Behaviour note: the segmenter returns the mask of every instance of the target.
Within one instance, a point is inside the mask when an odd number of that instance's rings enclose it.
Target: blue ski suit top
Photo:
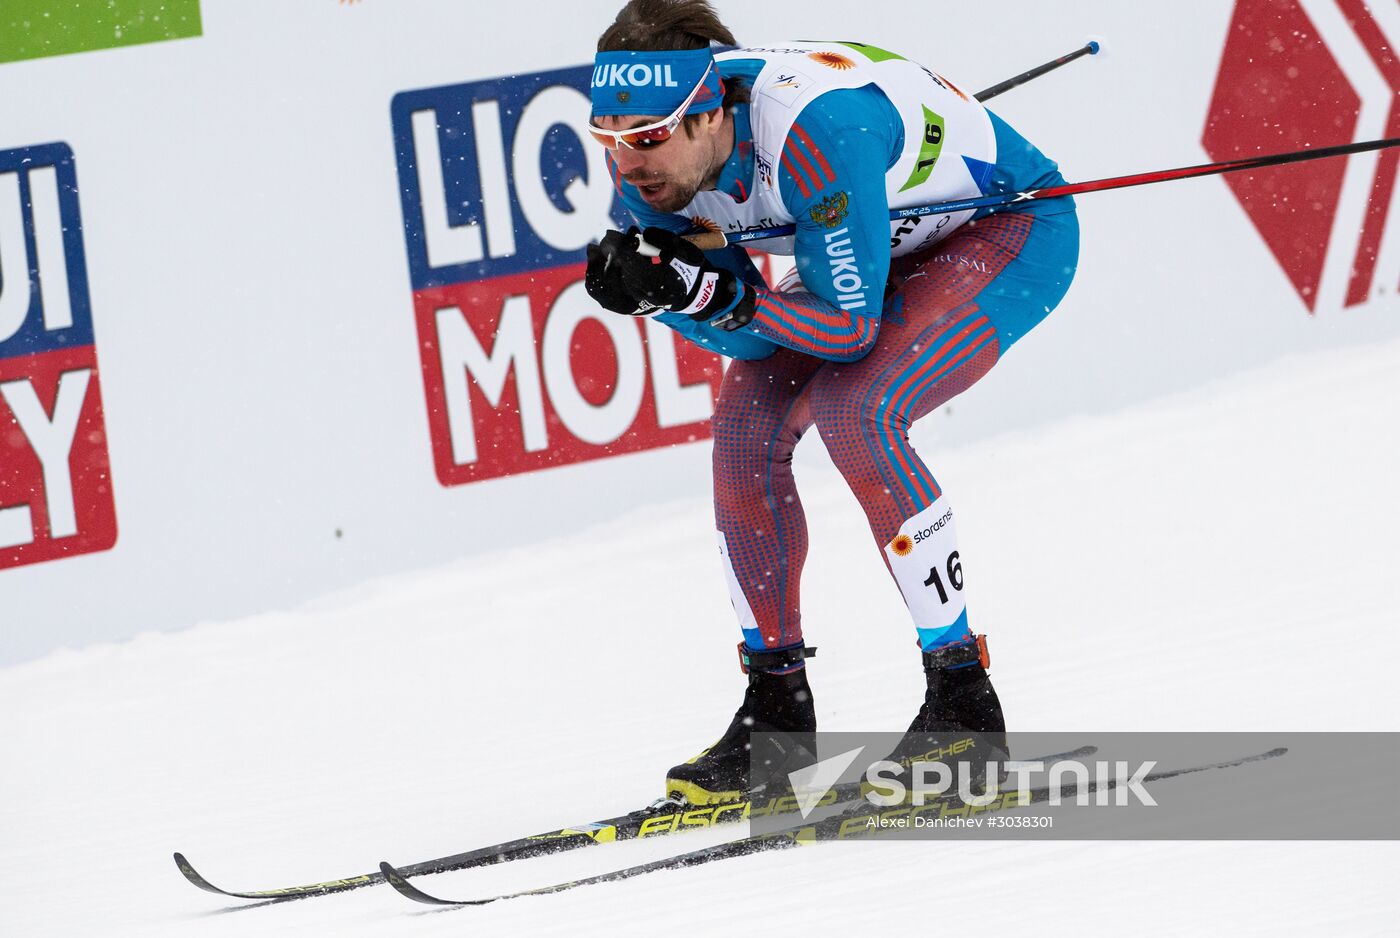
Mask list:
[[[810,78],[799,72],[794,80],[770,66],[777,52],[794,53],[818,45],[793,43],[794,49],[740,49],[716,57],[724,82],[743,81],[752,89],[751,102],[732,107],[735,143],[714,191],[702,193],[680,213],[668,214],[651,209],[608,156],[608,166],[624,204],[641,227],[656,226],[681,233],[712,224],[731,231],[780,224],[789,220],[765,215],[756,191],[767,188],[797,226],[794,238],[753,243],[762,251],[793,254],[802,285],[779,293],[766,284],[743,248],[735,244],[707,255],[711,263],[732,271],[756,291],[756,312],[750,325],[730,333],[677,313],[662,313],[656,318],[703,347],[735,359],[764,360],[780,345],[827,360],[850,361],[863,357],[876,342],[892,254],[927,249],[966,222],[991,214],[991,209],[891,222],[889,175],[905,154],[909,123],[877,79],[861,86],[830,88],[804,101],[797,113],[773,121],[761,111],[777,112],[783,91]],[[1002,120],[935,73],[922,69],[932,81],[986,115],[992,139],[961,146],[950,121],[927,134],[940,137],[934,150],[926,140],[916,141],[933,160],[962,160],[970,185],[952,198],[1040,189],[1065,182],[1056,164]],[[1024,315],[1003,315],[998,325],[1003,351],[1056,304],[1028,296]],[[1028,246],[1041,254],[1034,262],[1055,265],[1054,252],[1062,253],[1073,268],[1078,234],[1070,244],[1059,238]],[[1043,215],[1074,212],[1074,200],[1064,197],[1019,205],[1014,211]],[[785,138],[765,140],[775,127],[786,130]],[[938,117],[925,105],[926,129]],[[852,43],[850,59],[870,47]],[[819,82],[822,70],[809,66]]]

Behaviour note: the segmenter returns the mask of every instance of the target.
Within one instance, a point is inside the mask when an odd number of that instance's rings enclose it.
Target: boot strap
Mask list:
[[[744,674],[749,674],[751,669],[763,672],[781,669],[801,662],[807,658],[815,656],[818,648],[799,645],[790,648],[772,651],[751,651],[742,640],[737,646],[741,669]]]
[[[944,670],[980,664],[985,671],[991,665],[985,635],[978,635],[968,641],[922,653],[924,670]]]

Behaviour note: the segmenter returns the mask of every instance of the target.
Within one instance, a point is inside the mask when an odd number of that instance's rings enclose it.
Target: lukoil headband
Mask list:
[[[711,68],[714,60],[710,49],[672,50],[653,52],[622,51],[597,53],[591,84],[592,113],[595,117],[609,115],[668,115],[684,101],[704,75],[706,80],[685,113],[694,114],[715,110],[722,105],[723,90],[717,69]]]

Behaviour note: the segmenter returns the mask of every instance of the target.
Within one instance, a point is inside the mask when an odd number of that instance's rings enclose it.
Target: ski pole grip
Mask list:
[[[703,251],[717,250],[726,247],[729,241],[723,231],[707,230],[686,235],[685,238]]]
[[[728,240],[723,232],[706,230],[682,236],[703,251],[723,249],[728,244]],[[659,257],[660,249],[648,242],[638,234],[637,239],[637,253],[646,257]]]

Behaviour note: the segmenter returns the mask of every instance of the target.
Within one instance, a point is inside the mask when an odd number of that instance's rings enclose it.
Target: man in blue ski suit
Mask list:
[[[748,740],[753,731],[810,734],[816,726],[800,617],[799,580],[807,546],[806,523],[791,472],[792,449],[813,425],[867,514],[873,536],[914,619],[927,679],[926,698],[909,731],[935,739],[975,732],[1005,750],[1005,720],[988,676],[986,641],[969,628],[954,511],[931,472],[908,443],[908,426],[976,382],[1065,296],[1077,265],[1078,227],[1071,198],[1032,201],[1005,211],[967,211],[891,221],[890,210],[988,194],[1039,189],[1064,182],[1053,162],[954,82],[893,52],[854,42],[793,42],[714,53],[737,43],[704,0],[632,0],[600,39],[592,84],[592,135],[609,150],[609,167],[624,204],[644,231],[611,232],[590,250],[586,286],[601,306],[624,315],[652,315],[692,341],[730,358],[712,424],[716,524],[731,595],[744,634],[739,653],[750,682],[741,708],[719,743],[668,773],[667,795],[696,805],[738,799],[749,785]],[[701,231],[731,232],[795,223],[794,237],[757,243],[763,251],[794,254],[795,272],[769,287],[739,246],[704,252],[681,235]]]

